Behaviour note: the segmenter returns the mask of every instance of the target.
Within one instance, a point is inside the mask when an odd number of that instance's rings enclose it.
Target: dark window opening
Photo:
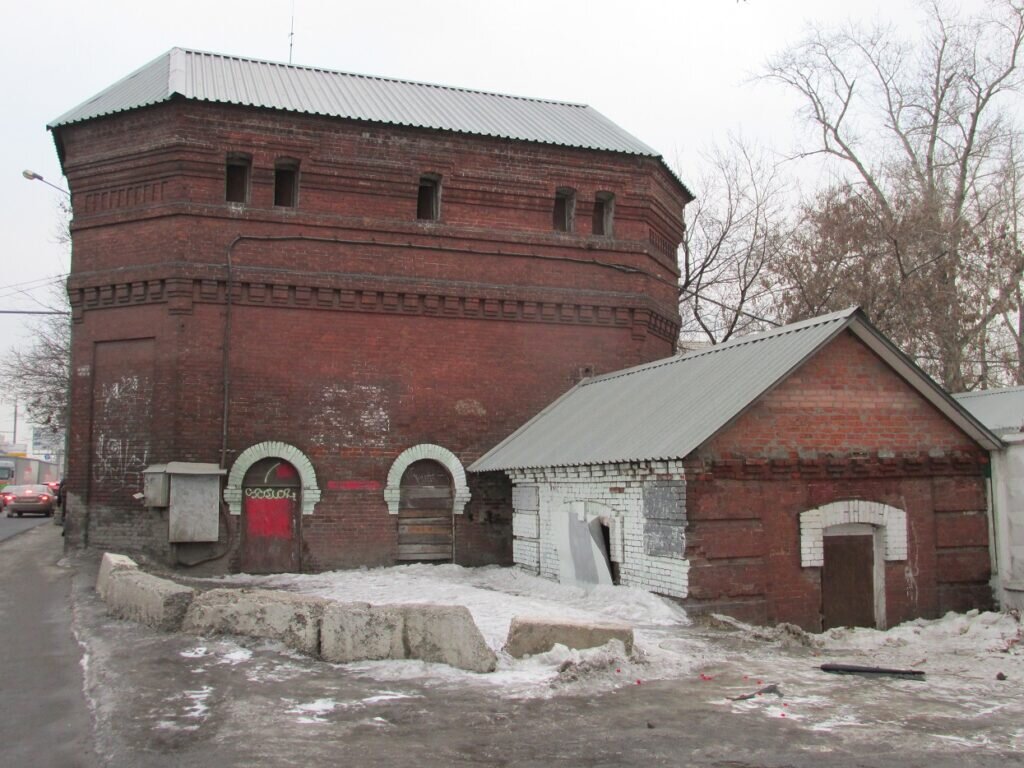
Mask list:
[[[566,188],[559,188],[555,194],[553,213],[553,227],[555,231],[566,232],[572,232],[575,209],[575,194],[574,190]]]
[[[419,182],[417,204],[417,219],[435,221],[440,219],[440,180],[438,176],[428,175],[420,178]]]
[[[614,206],[614,194],[606,192],[598,192],[595,199],[592,222],[592,234],[600,236],[610,236],[612,233],[612,229]]]
[[[610,526],[606,523],[602,521],[600,525],[605,554],[607,555],[608,559],[610,573],[613,585],[620,585],[620,570],[619,563],[612,560],[610,555],[611,551],[611,543]]]
[[[274,185],[274,205],[280,207],[296,207],[298,190],[298,164],[290,161],[280,162],[275,166]]]
[[[227,158],[225,178],[226,182],[225,197],[227,202],[240,203],[248,203],[251,162],[249,158],[237,156]]]

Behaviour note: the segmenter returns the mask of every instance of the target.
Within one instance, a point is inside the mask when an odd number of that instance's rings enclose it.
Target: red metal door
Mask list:
[[[401,489],[398,526],[398,561],[408,561],[452,562],[453,554],[453,495],[451,478],[445,468],[435,461],[421,460],[410,465],[403,475],[400,485]]]
[[[256,463],[248,470],[243,481],[243,498],[241,568],[246,573],[299,572],[300,483],[298,473],[291,464],[275,458],[268,458]]]
[[[875,627],[874,602],[874,553],[873,536],[869,535],[824,536],[824,563],[821,576],[823,629],[842,626],[859,627]]]

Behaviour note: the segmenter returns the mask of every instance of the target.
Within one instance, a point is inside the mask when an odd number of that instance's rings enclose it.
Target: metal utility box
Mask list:
[[[221,478],[227,472],[215,464],[190,462],[170,462],[163,465],[152,465],[144,471],[144,500],[147,507],[168,507],[169,539],[170,543],[197,543],[216,542],[219,538],[219,522]]]
[[[167,507],[169,503],[169,478],[166,472],[167,464],[154,464],[143,470],[143,499],[146,507],[156,507],[160,508]]]

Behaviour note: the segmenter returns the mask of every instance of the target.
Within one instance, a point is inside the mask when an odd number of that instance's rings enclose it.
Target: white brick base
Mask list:
[[[558,581],[559,558],[552,526],[558,515],[581,514],[585,520],[600,519],[609,526],[610,559],[619,565],[620,584],[643,588],[659,594],[681,597],[687,596],[689,563],[684,556],[685,543],[681,533],[685,518],[685,491],[680,491],[678,521],[669,526],[680,531],[678,552],[669,552],[667,556],[651,553],[649,523],[644,514],[644,489],[667,481],[685,490],[685,473],[680,462],[634,462],[578,467],[560,467],[508,472],[514,484],[513,554],[516,564],[527,570]]]

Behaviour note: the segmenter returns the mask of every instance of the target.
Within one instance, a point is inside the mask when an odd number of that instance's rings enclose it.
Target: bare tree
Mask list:
[[[827,158],[839,175],[839,182],[805,206],[802,229],[781,270],[788,284],[784,305],[790,319],[854,301],[867,305],[872,318],[937,379],[954,391],[1020,378],[1020,347],[1006,341],[1020,338],[1020,286],[1024,265],[1019,232],[1020,115],[1013,100],[1022,84],[1019,60],[1024,33],[1024,8],[1018,0],[991,0],[978,15],[963,17],[937,0],[924,6],[925,19],[919,39],[903,39],[892,26],[850,26],[838,31],[814,30],[802,41],[768,63],[766,76],[798,93],[815,138],[798,156]]]
[[[71,321],[66,292],[62,286],[54,289],[54,299],[49,306],[50,310],[64,314],[46,315],[34,322],[31,342],[24,348],[14,350],[6,374],[7,384],[25,406],[30,422],[57,431],[63,431],[67,426],[70,365]]]
[[[770,313],[773,305],[771,284],[767,277],[786,231],[785,202],[778,167],[763,150],[753,147],[737,137],[730,137],[725,147],[716,147],[706,156],[708,171],[700,178],[700,196],[686,208],[686,226],[681,255],[680,307],[683,320],[680,343],[721,343],[736,334],[763,328],[774,323]]]
[[[65,431],[68,422],[71,346],[71,322],[69,302],[63,276],[52,281],[50,294],[44,302],[32,297],[42,310],[55,313],[42,316],[32,324],[33,335],[26,346],[14,350],[6,374],[7,384],[25,406],[30,422],[57,432]],[[55,240],[68,248],[71,244],[70,229],[72,211],[69,201],[62,200],[58,202],[59,219],[55,229]]]

